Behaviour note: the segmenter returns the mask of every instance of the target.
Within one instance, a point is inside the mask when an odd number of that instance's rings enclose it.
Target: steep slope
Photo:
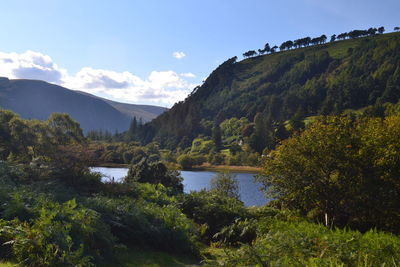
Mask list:
[[[90,130],[106,130],[114,132],[115,130],[122,131],[127,130],[130,122],[130,118],[102,100],[92,96],[81,94],[63,87],[36,80],[10,80],[6,78],[0,78],[0,107],[4,109],[9,109],[17,113],[27,119],[38,119],[42,120],[47,119],[50,114],[54,112],[67,113],[81,124],[82,129],[86,132]]]
[[[374,104],[397,101],[400,96],[400,33],[395,33],[341,41],[250,58],[239,62],[234,58],[226,61],[213,71],[201,87],[195,89],[185,101],[176,104],[168,111],[146,125],[142,132],[142,141],[147,142],[154,140],[160,142],[163,146],[174,148],[186,135],[190,140],[200,134],[209,134],[211,124],[233,117],[247,117],[251,122],[257,112],[262,112],[265,118],[278,122],[282,122],[289,119],[321,114],[334,114],[339,113],[346,109],[355,109]]]

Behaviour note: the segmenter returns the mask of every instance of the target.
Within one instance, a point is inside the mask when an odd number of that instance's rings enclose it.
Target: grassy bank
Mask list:
[[[197,166],[193,166],[192,170],[197,171],[219,171],[238,172],[244,172],[257,173],[261,171],[261,168],[259,167],[247,166],[234,166],[224,165],[220,165],[202,164],[204,165]]]
[[[261,169],[260,167],[248,166],[240,166],[218,165],[212,165],[207,163],[197,166],[193,166],[191,170],[196,171],[218,171],[239,172],[243,172],[258,173]],[[129,164],[106,163],[103,163],[98,165],[97,167],[121,168],[129,168]],[[183,170],[181,169],[176,169],[179,170]]]

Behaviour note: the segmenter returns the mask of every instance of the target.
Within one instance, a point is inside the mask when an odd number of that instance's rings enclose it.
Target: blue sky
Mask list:
[[[122,102],[153,104],[170,107],[175,101],[181,100],[217,66],[225,60],[235,55],[239,56],[247,50],[261,48],[267,42],[278,45],[284,41],[307,36],[330,35],[356,29],[384,26],[388,31],[392,31],[394,26],[400,26],[400,0],[375,1],[341,0],[332,1],[312,0],[283,1],[233,0],[176,0],[172,1],[158,0],[125,1],[119,0],[108,1],[76,0],[30,1],[32,0],[2,1],[2,15],[0,21],[2,28],[2,36],[0,44],[0,58],[3,62],[0,67],[0,75],[12,78],[31,78],[42,79],[75,89],[82,90]],[[174,52],[179,52],[182,57],[178,59],[173,56]]]

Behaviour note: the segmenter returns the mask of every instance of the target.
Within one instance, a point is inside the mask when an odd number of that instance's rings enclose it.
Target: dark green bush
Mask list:
[[[202,236],[206,241],[210,241],[217,232],[221,231],[223,227],[227,226],[234,222],[238,218],[244,218],[249,215],[243,203],[239,200],[221,195],[211,191],[202,190],[198,192],[191,192],[190,194],[186,194],[182,197],[181,206],[182,212],[199,224],[205,227]]]
[[[256,226],[257,228],[256,220],[252,219],[247,219],[247,218],[243,220],[238,218],[230,225],[225,227],[219,232],[213,236],[213,239],[219,241],[225,245],[236,246],[242,243],[250,244],[256,237]]]
[[[181,154],[177,159],[178,164],[180,164],[183,170],[184,169],[191,169],[195,164],[196,166],[196,160],[191,155],[187,154]]]
[[[118,199],[102,197],[87,198],[85,205],[97,211],[102,216],[102,220],[109,225],[113,234],[122,242],[129,245],[141,245],[173,252],[178,253],[188,253],[197,254],[196,237],[197,231],[193,222],[186,217],[178,208],[171,204],[161,205],[143,200],[145,199],[133,200],[132,198],[124,197]],[[162,198],[167,202],[169,197],[164,193],[157,194],[163,194]],[[174,199],[170,199],[172,203]]]
[[[161,184],[167,187],[173,188],[177,193],[182,193],[183,189],[182,178],[177,171],[168,170],[166,166],[161,162],[155,162],[149,163],[146,159],[142,159],[139,163],[130,165],[127,177],[125,178],[125,182],[128,183],[137,182],[142,183]]]

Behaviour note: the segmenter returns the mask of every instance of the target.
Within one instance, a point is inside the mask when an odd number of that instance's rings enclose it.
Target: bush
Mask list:
[[[177,208],[172,204],[158,205],[157,201],[149,202],[144,199],[133,200],[132,198],[122,197],[117,199],[102,197],[95,197],[87,200],[84,204],[101,214],[103,221],[109,225],[113,234],[122,242],[127,245],[146,246],[176,253],[183,253],[198,254],[198,249],[196,243],[196,239],[197,231],[195,225]],[[164,193],[158,192],[165,199],[167,203],[172,200]]]
[[[187,154],[181,154],[177,159],[178,164],[180,164],[183,170],[184,169],[190,169],[196,164],[196,160],[191,156]]]
[[[226,254],[224,260],[220,259],[224,266],[340,266],[397,266],[400,261],[400,238],[391,234],[371,230],[363,235],[359,231],[342,230],[338,229],[332,230],[321,225],[305,222],[286,222],[278,220],[260,221],[257,227],[258,230],[256,239],[252,245],[244,245],[239,249]]]
[[[82,208],[78,208],[74,199],[63,204],[59,204],[51,201],[40,203],[40,208],[38,217],[29,222],[21,222],[17,219],[6,223],[2,222],[0,232],[1,239],[8,239],[5,244],[10,244],[12,248],[12,253],[18,262],[24,265],[33,266],[64,266],[68,265],[81,266],[91,266],[94,261],[103,259],[103,256],[109,254],[112,250],[114,240],[105,226],[100,221],[97,213],[93,211]]]
[[[234,175],[233,175],[229,173],[225,173],[219,172],[216,176],[212,178],[211,183],[211,190],[220,195],[231,198],[240,199],[239,189],[239,185],[237,180]]]
[[[248,216],[248,212],[241,201],[234,198],[230,198],[211,191],[202,190],[198,192],[193,192],[183,195],[181,205],[182,212],[199,224],[204,226],[202,236],[205,241],[210,241],[217,232],[221,231],[223,227],[227,226],[234,222],[238,218],[245,218]]]
[[[168,170],[166,166],[162,162],[158,162],[148,163],[146,159],[144,159],[136,164],[132,164],[129,168],[128,174],[124,181],[127,183],[137,182],[142,183],[160,184],[174,189],[176,193],[183,193],[183,188],[182,179],[177,171],[172,171]]]
[[[247,218],[243,220],[238,218],[230,225],[225,227],[219,232],[213,236],[214,239],[220,241],[222,244],[232,246],[237,246],[240,244],[245,243],[250,244],[256,237],[256,229],[257,225],[255,219],[247,219]]]

